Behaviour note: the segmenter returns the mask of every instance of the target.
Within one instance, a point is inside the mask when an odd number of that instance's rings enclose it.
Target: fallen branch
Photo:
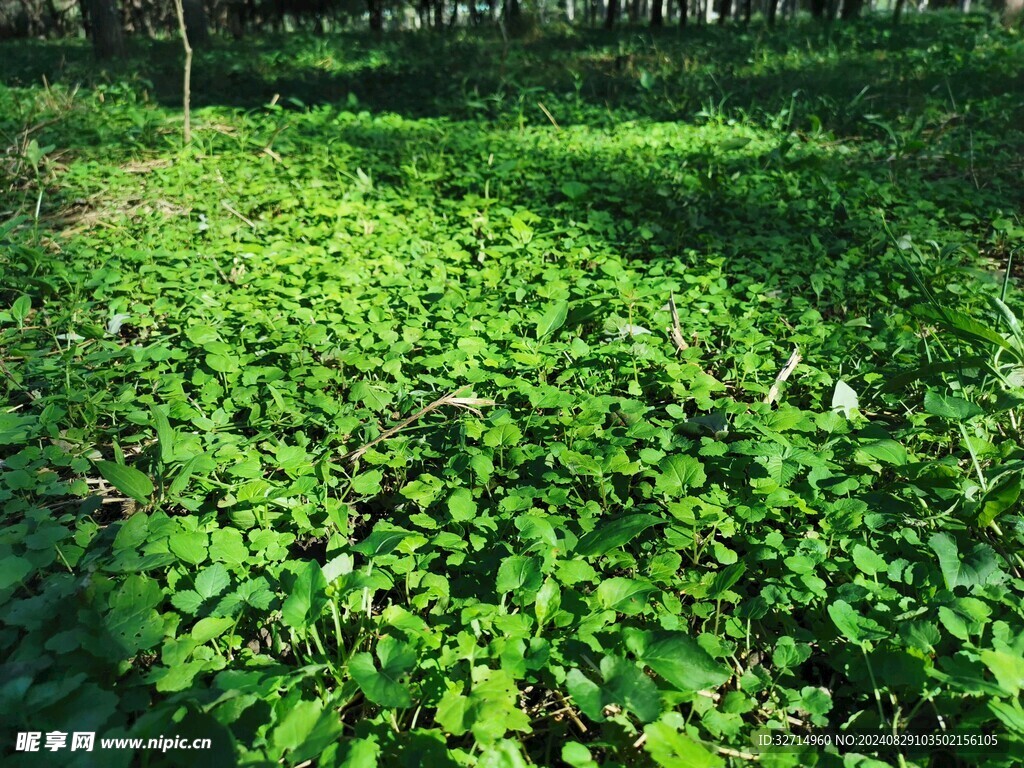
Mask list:
[[[588,733],[588,728],[580,719],[576,713],[575,708],[568,702],[566,698],[561,692],[556,690],[554,692],[573,723],[579,731],[581,735]]]
[[[549,110],[542,103],[538,101],[537,105],[549,120],[556,130],[561,130],[559,125]]]
[[[683,351],[690,347],[686,342],[683,337],[681,326],[677,309],[674,300],[674,296],[670,294],[669,306],[672,318],[672,326],[670,329],[670,335],[678,350]]]
[[[461,397],[460,393],[470,386],[466,385],[453,392],[443,396],[418,411],[395,426],[386,430],[379,436],[363,446],[344,455],[341,460],[352,462],[356,460],[375,445],[390,438],[422,417],[445,406],[453,406],[470,411],[478,416],[482,415],[475,407],[489,406],[496,405],[495,401],[487,399],[467,397]]]
[[[794,350],[787,362],[776,378],[767,395],[764,402],[770,405],[777,401],[779,394],[779,386],[786,381],[802,358],[799,354],[798,348],[794,348]]]
[[[238,218],[249,226],[254,229],[256,228],[256,224],[237,210],[226,201],[222,199],[221,204],[223,208],[233,215]]]

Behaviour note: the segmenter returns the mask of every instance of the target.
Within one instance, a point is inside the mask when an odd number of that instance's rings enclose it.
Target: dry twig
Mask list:
[[[770,405],[777,401],[779,394],[779,386],[786,381],[802,358],[799,354],[798,348],[794,348],[794,350],[787,362],[776,378],[767,395],[764,402]]]
[[[460,393],[470,386],[466,385],[455,391],[441,397],[418,411],[395,426],[386,430],[376,438],[363,446],[344,455],[341,460],[352,462],[356,460],[371,448],[379,443],[392,437],[405,428],[424,416],[445,406],[452,406],[472,412],[478,416],[482,414],[475,408],[496,405],[495,401],[481,398],[461,397]]]
[[[683,337],[681,326],[678,313],[674,299],[674,295],[670,295],[669,307],[671,312],[672,320],[672,326],[669,330],[672,339],[679,351],[684,351],[690,347],[686,342]]]

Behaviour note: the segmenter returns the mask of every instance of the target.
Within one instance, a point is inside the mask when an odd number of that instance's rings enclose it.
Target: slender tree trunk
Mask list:
[[[767,11],[767,19],[768,25],[773,27],[775,26],[779,0],[768,0]]]
[[[116,0],[87,0],[92,33],[92,37],[94,52],[97,58],[102,60],[121,56],[123,52],[123,39],[120,14],[117,7]]]
[[[88,0],[78,0],[78,3],[81,16],[83,29],[87,38],[91,39],[92,35],[91,24],[89,12],[89,4]]]
[[[900,22],[905,1],[906,0],[896,0],[893,12],[892,22],[895,26]]]
[[[434,16],[433,25],[436,30],[442,30],[444,25],[443,20],[444,0],[434,0],[433,13]]]
[[[193,52],[188,35],[186,15],[183,5],[186,0],[175,0],[175,8],[179,26],[179,30],[185,54],[183,77],[183,115],[184,119],[183,130],[183,140],[186,145],[191,144],[190,97],[192,56]]]
[[[860,16],[863,5],[863,0],[843,0],[843,4],[841,14],[841,19],[845,21],[852,20]]]
[[[732,0],[719,0],[719,10],[718,25],[724,25],[731,13]]]
[[[687,27],[688,6],[688,0],[679,0],[679,26],[681,30]]]
[[[811,16],[816,19],[822,19],[825,14],[825,0],[811,0],[810,5]],[[898,0],[896,1],[900,2],[903,0]]]
[[[571,25],[575,20],[575,4],[574,0],[565,0],[565,7],[566,21]]]
[[[206,14],[202,0],[182,0],[182,4],[184,16],[184,22],[189,42],[193,47],[201,47],[208,42],[208,27]]]
[[[1011,28],[1017,25],[1020,20],[1024,17],[1024,0],[1006,0],[1003,13],[1003,22],[1006,27]]]
[[[368,0],[369,23],[369,27],[372,32],[377,33],[381,32],[383,28],[382,0]]]
[[[751,20],[752,12],[752,0],[744,0],[743,9],[743,22],[745,25],[749,25]]]
[[[608,0],[606,16],[604,24],[605,29],[609,30],[613,29],[618,15],[619,5],[618,0]]]
[[[664,25],[663,4],[663,0],[652,0],[651,9],[651,28],[660,28]]]

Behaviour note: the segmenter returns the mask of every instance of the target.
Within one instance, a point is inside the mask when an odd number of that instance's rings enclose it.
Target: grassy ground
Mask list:
[[[4,144],[0,235],[0,589],[1,707],[12,730],[212,738],[212,750],[63,752],[68,765],[294,765],[641,766],[806,765],[1015,765],[1024,747],[1024,606],[1021,583],[1024,350],[1014,258],[1024,240],[1024,43],[981,18],[934,17],[895,29],[879,24],[818,28],[547,34],[506,44],[489,36],[299,37],[216,44],[196,60],[196,141],[181,150],[175,45],[141,42],[121,68],[95,72],[82,44],[6,43],[0,63],[0,132]],[[764,748],[763,735],[827,738],[880,733],[907,736],[903,748],[844,745]],[[14,752],[11,734],[4,763],[33,766],[43,757]],[[802,358],[786,381],[776,382],[795,348]]]

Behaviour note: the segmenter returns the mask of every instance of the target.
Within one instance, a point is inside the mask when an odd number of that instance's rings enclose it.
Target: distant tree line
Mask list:
[[[365,24],[372,32],[386,29],[431,28],[500,24],[512,32],[526,24],[558,22],[612,28],[620,23],[647,24],[651,26],[747,23],[758,17],[770,25],[803,12],[823,21],[853,20],[867,11],[889,11],[896,23],[907,10],[946,9],[972,10],[972,0],[183,0],[188,36],[193,45],[202,46],[211,34],[239,38],[251,33],[305,29],[318,33]],[[173,0],[0,0],[0,39],[84,34],[91,39],[100,58],[119,55],[125,34],[153,37],[175,31],[177,24]],[[988,0],[994,10],[1001,11],[1009,24],[1021,18],[1024,0]]]

